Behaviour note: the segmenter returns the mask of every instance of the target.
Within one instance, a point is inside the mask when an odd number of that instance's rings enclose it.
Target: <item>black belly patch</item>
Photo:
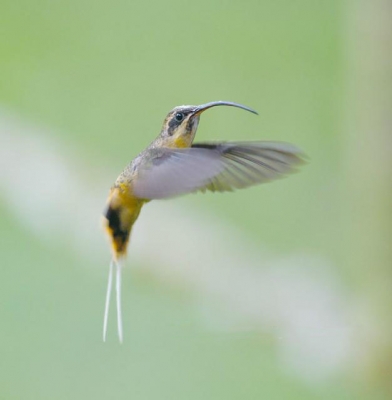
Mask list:
[[[114,209],[109,206],[105,214],[105,216],[108,221],[108,227],[111,231],[112,237],[118,251],[124,251],[128,238],[129,234],[129,230],[122,228],[121,219],[121,208]]]

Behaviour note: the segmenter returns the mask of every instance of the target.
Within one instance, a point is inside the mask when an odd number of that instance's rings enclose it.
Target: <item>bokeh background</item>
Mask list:
[[[186,2],[174,0],[159,2],[86,0],[57,2],[41,0],[0,1],[0,231],[0,322],[0,399],[331,399],[384,399],[392,397],[391,304],[392,297],[391,202],[392,6],[389,0],[331,0]],[[202,115],[197,140],[280,140],[295,143],[309,155],[309,162],[300,173],[274,183],[229,194],[194,195],[169,201],[155,202],[145,207],[136,225],[124,273],[123,300],[125,340],[121,346],[117,340],[114,308],[111,312],[107,344],[101,339],[104,298],[110,253],[99,222],[108,191],[121,169],[158,134],[164,117],[174,105],[201,103],[214,100],[229,100],[243,103],[259,110],[259,118],[237,109],[219,107]]]

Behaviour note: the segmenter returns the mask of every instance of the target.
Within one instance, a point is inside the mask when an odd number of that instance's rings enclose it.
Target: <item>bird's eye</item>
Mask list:
[[[184,118],[184,114],[182,113],[176,113],[175,116],[176,121],[181,122],[183,119]]]

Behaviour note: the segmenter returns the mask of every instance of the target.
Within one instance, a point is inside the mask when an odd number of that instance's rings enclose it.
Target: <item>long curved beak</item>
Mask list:
[[[212,107],[219,106],[230,106],[240,108],[255,114],[258,115],[258,113],[253,109],[241,104],[227,101],[215,101],[203,104],[196,107],[193,113],[193,116],[197,115]]]

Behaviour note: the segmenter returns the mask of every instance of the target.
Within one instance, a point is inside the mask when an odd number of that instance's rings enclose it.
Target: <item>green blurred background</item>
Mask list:
[[[392,397],[391,248],[391,178],[392,34],[390,1],[288,1],[208,2],[154,1],[0,1],[0,26],[1,248],[0,291],[0,399],[316,399],[382,399]],[[147,205],[136,225],[124,274],[123,301],[125,340],[121,346],[116,339],[114,311],[110,317],[108,343],[101,343],[101,327],[109,252],[98,222],[109,188],[122,168],[158,134],[164,117],[172,107],[182,104],[198,104],[216,99],[240,102],[258,110],[259,118],[236,109],[216,108],[202,115],[197,140],[281,140],[297,144],[311,159],[299,174],[272,184],[224,195],[198,195]]]

